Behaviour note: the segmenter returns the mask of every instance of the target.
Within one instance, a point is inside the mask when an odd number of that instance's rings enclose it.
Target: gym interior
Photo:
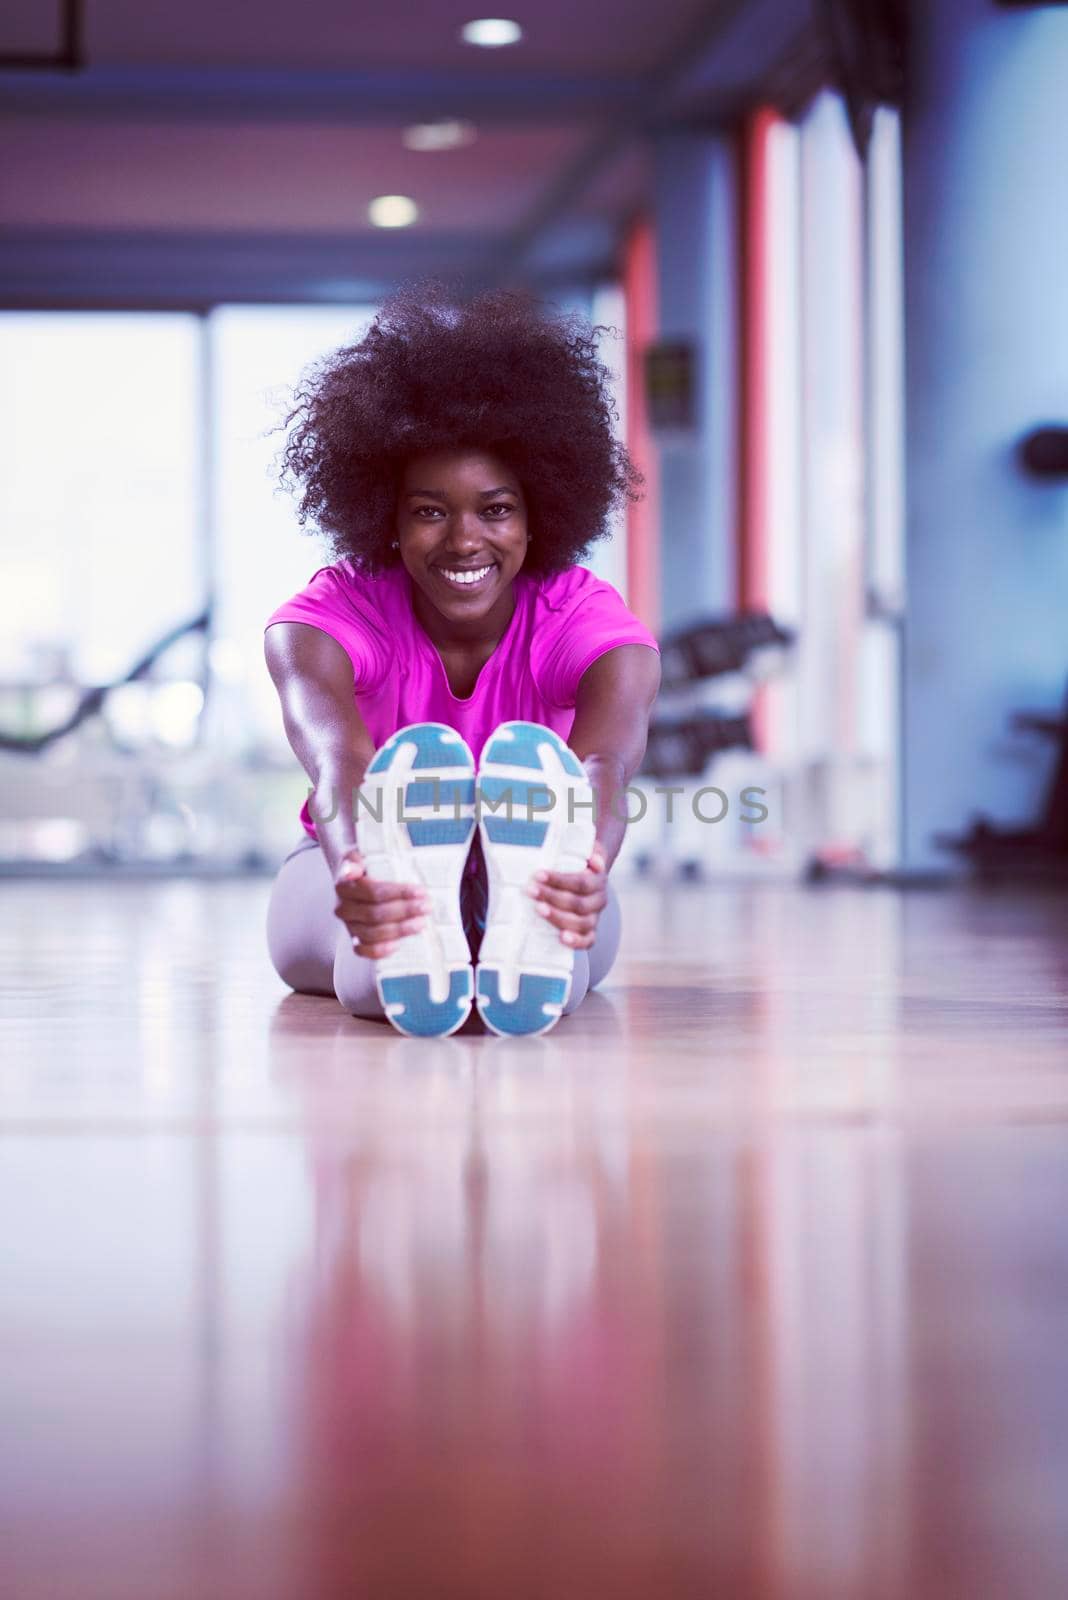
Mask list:
[[[1023,0],[618,0],[541,0],[489,19],[449,0],[164,8],[113,0],[10,0],[0,27],[0,575],[0,871],[4,1046],[0,1068],[0,1589],[13,1600],[500,1600],[1000,1600],[1068,1593],[1068,905],[1068,146],[1068,11]],[[310,784],[288,741],[263,654],[263,621],[327,560],[276,480],[281,426],[293,388],[323,355],[362,336],[397,285],[433,279],[463,292],[518,287],[595,324],[623,440],[645,482],[588,563],[658,637],[664,675],[614,877],[624,914],[621,955],[602,985],[545,1037],[411,1039],[282,983],[266,958],[264,909]]]

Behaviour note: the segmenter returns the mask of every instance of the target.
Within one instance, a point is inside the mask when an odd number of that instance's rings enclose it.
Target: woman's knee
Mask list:
[[[590,987],[590,972],[589,953],[585,950],[576,950],[574,955],[570,993],[561,1014],[568,1015],[577,1008],[585,997]]]
[[[599,918],[594,944],[588,951],[589,987],[594,988],[606,977],[617,956],[621,940],[621,908],[615,890],[609,879],[607,886],[607,902]]]
[[[266,941],[269,958],[278,977],[291,988],[302,993],[331,994],[334,952],[339,924],[333,914],[332,885],[319,848],[289,857],[279,870],[271,889],[266,916]]]
[[[602,981],[612,966],[619,948],[621,933],[621,915],[617,895],[609,882],[607,886],[608,901],[600,916],[593,946],[575,951],[570,994],[561,1014],[568,1015],[578,1007],[589,991]]]
[[[351,1014],[363,1017],[376,1017],[384,1014],[377,988],[375,963],[366,957],[355,954],[347,937],[338,941],[333,967],[333,990],[341,1006]]]

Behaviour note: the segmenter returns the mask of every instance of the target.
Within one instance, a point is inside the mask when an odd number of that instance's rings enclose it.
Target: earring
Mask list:
[[[394,551],[399,549],[399,541],[393,541],[391,547]]]

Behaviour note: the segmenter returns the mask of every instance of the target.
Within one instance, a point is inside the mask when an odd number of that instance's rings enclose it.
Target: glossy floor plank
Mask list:
[[[842,1600],[1007,1596],[1054,1600],[1068,1589],[1068,904],[1057,896],[744,886],[627,889],[623,957],[604,988],[542,1040],[510,1041],[472,1033],[424,1043],[349,1017],[331,1000],[291,995],[268,968],[262,934],[267,884],[10,884],[3,889],[0,1088],[0,1591],[23,1600],[369,1596]]]

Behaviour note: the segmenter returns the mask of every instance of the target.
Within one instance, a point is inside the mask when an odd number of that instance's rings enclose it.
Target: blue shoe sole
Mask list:
[[[460,915],[460,882],[475,828],[475,762],[462,736],[442,723],[418,723],[397,731],[375,754],[365,773],[357,816],[357,838],[370,878],[421,885],[432,898],[424,929],[401,939],[393,952],[375,963],[377,989],[386,1015],[398,1032],[415,1037],[441,1037],[455,1032],[470,1015],[474,990],[470,951]]]
[[[575,951],[561,942],[559,931],[538,914],[526,888],[536,871],[580,872],[585,867],[595,840],[593,794],[581,762],[554,731],[534,723],[515,721],[501,724],[486,745],[478,768],[479,826],[489,889],[486,923],[475,978],[476,1005],[487,1028],[500,1035],[544,1034],[556,1024],[570,995]]]

